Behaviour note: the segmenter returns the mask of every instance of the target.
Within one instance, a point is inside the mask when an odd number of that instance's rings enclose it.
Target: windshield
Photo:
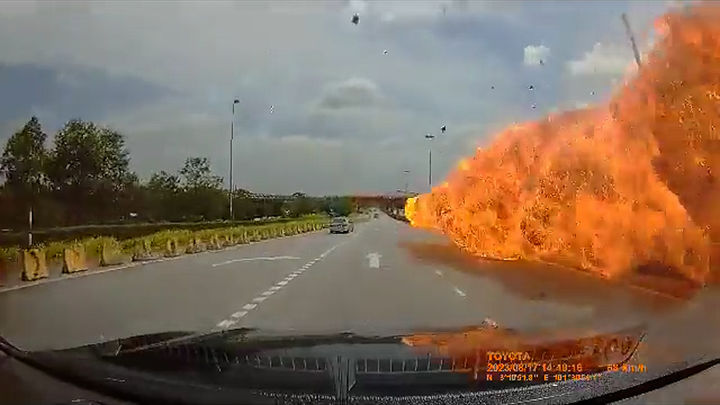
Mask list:
[[[402,341],[410,349],[420,340],[446,350],[447,339],[419,339],[424,334],[479,328],[496,331],[505,344],[518,336],[583,337],[642,328],[637,356],[621,361],[660,372],[661,364],[717,357],[720,347],[717,282],[720,278],[720,143],[720,4],[712,2],[606,1],[332,1],[146,2],[7,2],[0,9],[0,336],[21,349],[37,353],[166,332],[200,335],[244,328],[287,335],[351,333],[355,336],[416,336]]]

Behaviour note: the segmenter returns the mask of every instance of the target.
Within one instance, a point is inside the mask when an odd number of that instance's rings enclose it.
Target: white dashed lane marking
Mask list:
[[[442,277],[443,276],[443,272],[439,270],[435,270],[435,274],[437,274],[437,275]]]
[[[457,287],[453,287],[456,294],[457,294],[462,297],[465,297],[466,295],[466,293],[461,290]]]
[[[229,327],[234,325],[237,322],[233,320],[222,320],[218,325],[218,327],[225,329]]]
[[[273,294],[279,291],[291,281],[295,279],[317,262],[325,257],[341,244],[347,242],[341,242],[328,249],[320,255],[293,272],[287,275],[285,278],[269,288],[258,296],[252,299],[250,303],[246,304],[242,307],[243,311],[238,311],[231,314],[229,319],[224,319],[217,324],[217,328],[222,329],[227,329],[237,324],[238,320],[248,314],[252,310],[256,308]],[[297,257],[285,256],[271,258],[257,258],[237,259],[212,265],[213,267],[240,261],[257,260],[275,260],[279,258],[291,259]]]

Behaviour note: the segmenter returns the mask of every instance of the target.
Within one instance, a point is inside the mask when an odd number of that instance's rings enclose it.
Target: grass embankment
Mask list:
[[[260,220],[224,221],[198,222],[166,222],[106,225],[87,225],[33,230],[33,240],[37,243],[49,244],[55,242],[103,236],[113,237],[118,240],[123,240],[140,237],[167,230],[190,230],[194,231],[208,229],[217,229],[247,225],[252,226],[260,224],[282,223],[295,221],[298,219],[279,217]],[[27,240],[27,231],[0,232],[0,247],[23,246]]]
[[[131,255],[136,247],[147,241],[154,252],[163,252],[166,248],[167,242],[172,240],[176,241],[181,251],[195,238],[207,244],[212,238],[216,238],[222,243],[240,244],[321,229],[328,223],[328,218],[323,216],[308,216],[296,219],[288,219],[271,223],[255,223],[249,222],[242,225],[197,230],[189,229],[178,229],[164,230],[141,236],[122,240],[111,236],[97,236],[39,244],[37,247],[45,249],[47,261],[53,261],[62,259],[63,249],[79,245],[84,248],[88,259],[98,259],[103,245],[117,247],[123,254]],[[16,263],[21,249],[17,246],[0,248],[0,264],[9,264]]]

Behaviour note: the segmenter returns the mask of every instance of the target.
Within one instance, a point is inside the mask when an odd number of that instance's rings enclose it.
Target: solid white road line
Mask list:
[[[457,294],[462,297],[465,297],[466,295],[466,293],[461,290],[457,287],[453,287],[456,294]]]
[[[246,304],[241,308],[248,311],[253,309],[258,306],[257,305],[257,304]]]
[[[218,263],[212,264],[212,267],[215,267],[234,263],[238,262],[253,261],[264,261],[287,260],[291,260],[300,259],[299,257],[293,256],[272,256],[270,257],[256,257],[244,258],[234,259]]]
[[[248,311],[239,311],[232,314],[231,317],[234,318],[238,319],[244,317],[246,314],[247,316]]]

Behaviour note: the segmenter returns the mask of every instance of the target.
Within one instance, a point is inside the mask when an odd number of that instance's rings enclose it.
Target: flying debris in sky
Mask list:
[[[386,55],[389,53],[387,49],[385,49],[384,51],[383,49],[383,54]]]
[[[531,90],[535,89],[534,88],[534,86],[533,85],[529,85],[528,89]]]
[[[539,61],[539,64],[544,66],[544,62],[541,58]]]
[[[591,91],[591,95],[595,96],[593,95],[595,95],[595,91]]]
[[[446,127],[444,124],[441,128],[441,133],[445,133],[446,129]]]
[[[491,85],[491,89],[493,89],[494,91],[495,87],[494,85],[493,85]]]
[[[536,109],[536,104],[532,104],[531,108],[532,106],[532,109]]]
[[[352,18],[351,22],[356,25],[359,23],[359,14],[357,13],[355,13]]]
[[[274,110],[274,105],[270,105],[269,112],[271,114],[273,114]]]

